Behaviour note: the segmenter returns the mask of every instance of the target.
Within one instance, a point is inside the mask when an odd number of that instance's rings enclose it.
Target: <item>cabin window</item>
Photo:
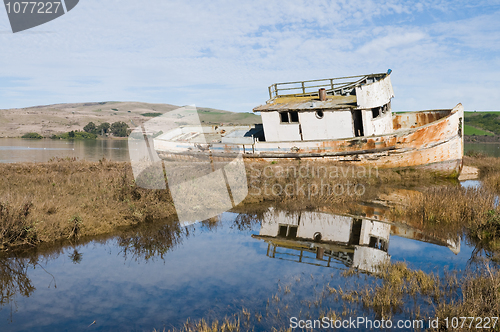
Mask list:
[[[297,237],[298,230],[298,226],[292,225],[279,225],[278,236],[278,237],[295,238]]]
[[[279,228],[278,236],[281,237],[285,237],[287,236],[288,228],[286,225],[280,225]]]
[[[288,112],[280,112],[281,122],[284,123],[289,123],[289,119]]]
[[[372,111],[372,117],[373,119],[377,118],[380,114],[380,108],[373,108]]]
[[[297,238],[298,227],[296,226],[289,226],[288,238]]]
[[[315,114],[318,119],[322,119],[324,115],[323,111],[319,110],[315,112]]]
[[[381,238],[373,237],[375,236],[370,236],[369,248],[370,247],[382,250],[386,252],[388,251],[388,246],[389,248],[388,242]]]
[[[280,117],[281,123],[299,123],[298,111],[290,111],[288,112],[280,112]]]

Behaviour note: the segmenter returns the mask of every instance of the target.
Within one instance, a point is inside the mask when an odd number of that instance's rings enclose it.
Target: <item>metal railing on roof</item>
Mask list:
[[[276,83],[268,87],[270,100],[279,97],[300,97],[317,96],[319,88],[325,88],[327,94],[332,95],[343,94],[344,91],[349,90],[359,85],[371,83],[384,77],[388,74],[383,73],[379,74],[375,74],[351,76],[334,78],[302,81],[292,82]]]

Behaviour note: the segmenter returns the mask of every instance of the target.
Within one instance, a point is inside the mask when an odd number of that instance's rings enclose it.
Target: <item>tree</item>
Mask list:
[[[86,126],[84,126],[83,130],[86,132],[90,133],[94,133],[95,135],[96,131],[96,126],[93,122],[89,122]]]
[[[128,129],[129,127],[126,123],[122,121],[117,121],[119,122],[115,122],[111,125],[110,129],[114,136],[121,137],[126,137],[128,133]]]
[[[74,138],[75,137],[75,133],[73,130],[69,132],[68,135],[70,138]]]
[[[96,127],[96,133],[99,134],[103,134],[108,133],[108,132],[110,128],[110,124],[106,122],[105,122]]]

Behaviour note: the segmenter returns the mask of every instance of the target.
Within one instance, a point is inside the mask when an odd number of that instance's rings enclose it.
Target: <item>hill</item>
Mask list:
[[[465,112],[465,117],[464,121],[465,127],[465,135],[488,135],[486,136],[500,135],[500,112],[490,111],[492,112]]]
[[[119,121],[123,121],[131,127],[139,126],[153,117],[180,107],[168,104],[155,104],[136,102],[93,102],[87,103],[58,104],[17,109],[0,109],[0,137],[19,137],[30,132],[35,132],[47,137],[65,132],[81,130],[88,122],[93,122],[97,125],[104,122],[112,123]],[[206,124],[217,124],[221,123],[228,124],[246,124],[261,123],[260,117],[252,113],[238,113],[208,108],[198,108],[198,113],[202,122]]]

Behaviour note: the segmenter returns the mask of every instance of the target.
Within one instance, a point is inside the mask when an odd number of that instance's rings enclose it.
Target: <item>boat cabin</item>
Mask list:
[[[287,260],[295,260],[299,262],[330,267],[336,262],[355,267],[364,271],[375,272],[379,264],[391,260],[388,252],[391,224],[370,220],[320,212],[306,211],[291,213],[270,208],[264,215],[259,235],[254,237],[264,240],[269,243],[267,255],[273,258],[281,258],[285,255]]]
[[[269,142],[300,141],[328,140],[341,139],[363,136],[381,135],[393,132],[393,123],[391,109],[391,100],[394,96],[390,78],[390,70],[386,73],[298,82],[278,83],[269,86],[269,93],[270,99],[263,105],[257,107],[252,111],[261,113],[265,140]]]

